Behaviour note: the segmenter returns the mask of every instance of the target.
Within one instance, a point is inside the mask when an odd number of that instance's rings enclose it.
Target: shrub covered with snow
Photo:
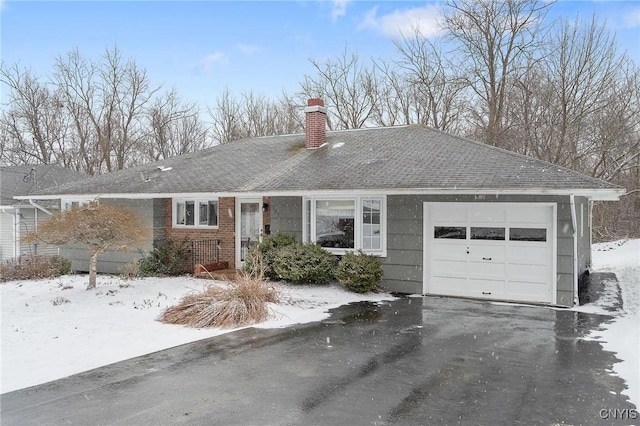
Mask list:
[[[349,252],[342,257],[338,264],[336,272],[336,277],[340,283],[344,285],[349,290],[358,293],[365,293],[370,291],[379,284],[383,276],[382,261],[377,257],[360,252],[357,253]]]
[[[277,252],[273,261],[272,266],[275,273],[280,278],[298,284],[321,284],[326,283],[333,278],[337,261],[335,256],[328,252],[318,245],[310,243],[302,244],[298,243],[280,248]]]

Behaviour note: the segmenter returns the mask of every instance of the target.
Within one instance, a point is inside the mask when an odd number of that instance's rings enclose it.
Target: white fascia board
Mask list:
[[[375,195],[491,195],[495,196],[512,195],[540,195],[563,196],[572,195],[586,197],[593,201],[616,201],[627,192],[623,188],[609,189],[502,189],[498,190],[494,189],[475,189],[459,188],[444,189],[422,188],[396,188],[392,189],[360,189],[338,190],[298,190],[278,191],[248,192],[221,194],[218,196],[307,196],[328,195],[343,196],[372,194]]]
[[[287,196],[348,195],[365,195],[369,194],[380,195],[489,195],[493,196],[514,195],[540,195],[563,196],[571,195],[585,197],[593,201],[618,201],[626,192],[625,188],[602,189],[552,189],[538,188],[516,189],[488,189],[466,188],[393,188],[391,189],[345,189],[335,190],[331,189],[321,190],[295,190],[255,191],[239,191],[176,193],[114,193],[92,194],[67,194],[49,195],[15,196],[14,198],[20,200],[39,199],[37,200],[76,198],[97,199],[140,199],[173,198],[240,197]]]

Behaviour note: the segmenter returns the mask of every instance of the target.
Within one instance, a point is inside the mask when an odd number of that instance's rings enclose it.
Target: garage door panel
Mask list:
[[[426,292],[436,294],[502,300],[533,302],[553,302],[555,260],[554,255],[554,207],[548,204],[544,205],[532,203],[426,203],[424,211],[428,214],[425,229],[425,242],[428,246],[425,252]],[[466,227],[466,232],[459,231],[460,227]],[[435,226],[440,227],[434,236]]]
[[[444,277],[448,276],[465,278],[468,274],[468,267],[467,262],[461,261],[443,259],[441,260],[433,260],[431,266],[431,272],[434,277]]]
[[[510,223],[515,224],[530,224],[539,223],[544,224],[550,221],[551,216],[549,209],[543,208],[534,208],[522,206],[512,207],[509,210]]]
[[[487,298],[503,298],[505,291],[505,282],[502,280],[497,280],[477,278],[469,281],[468,289],[470,294],[474,297]]]
[[[433,282],[433,286],[432,293],[435,294],[457,296],[465,296],[468,291],[467,286],[467,282],[466,278],[446,277],[434,277]]]
[[[548,251],[549,249],[546,244],[539,245],[535,244],[523,245],[515,245],[511,244],[506,258],[507,262],[512,263],[520,263],[518,264],[526,263],[541,264],[548,265]]]
[[[508,264],[506,267],[506,280],[510,282],[512,281],[535,282],[546,284],[548,280],[548,269],[546,265],[538,265],[516,264]]]
[[[506,249],[503,243],[480,243],[472,242],[469,246],[469,252],[468,257],[470,261],[493,261],[504,262]]]
[[[463,224],[467,222],[467,213],[466,209],[462,208],[458,209],[451,209],[450,206],[442,205],[433,205],[431,208],[431,212],[432,222],[434,225],[440,223],[461,223]]]
[[[513,300],[527,301],[532,302],[538,302],[549,296],[548,295],[548,286],[543,283],[534,283],[513,281],[508,283],[507,292]]]
[[[467,252],[467,245],[465,242],[459,243],[443,242],[445,243],[437,242],[432,245],[432,257],[436,259],[448,258],[466,260]]]
[[[487,224],[506,223],[506,211],[503,209],[492,207],[485,207],[483,208],[474,209],[468,213],[469,221],[472,225],[483,224]]]
[[[486,278],[504,280],[505,274],[505,263],[491,262],[485,261],[477,262],[469,261],[469,271],[468,276],[472,279]]]

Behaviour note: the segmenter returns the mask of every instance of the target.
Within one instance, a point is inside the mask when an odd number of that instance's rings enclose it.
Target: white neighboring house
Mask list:
[[[58,165],[25,165],[21,166],[0,166],[0,261],[18,257],[24,255],[49,254],[58,254],[58,248],[39,244],[29,244],[21,243],[20,238],[32,231],[53,212],[60,209],[60,200],[45,200],[41,202],[14,199],[13,197],[28,195],[46,188],[51,188],[65,183],[77,181],[87,177],[87,175],[67,169]]]

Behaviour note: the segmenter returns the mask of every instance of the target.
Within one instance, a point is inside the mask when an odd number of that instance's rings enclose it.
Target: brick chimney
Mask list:
[[[317,148],[326,142],[326,110],[323,99],[313,98],[308,100],[307,105],[304,110],[305,114],[305,147],[308,149],[312,149]]]

